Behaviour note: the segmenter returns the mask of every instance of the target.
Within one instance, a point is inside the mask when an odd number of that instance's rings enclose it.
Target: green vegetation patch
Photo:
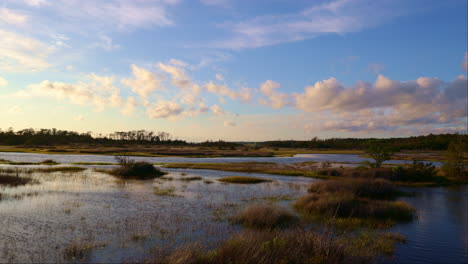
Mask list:
[[[218,179],[218,181],[223,182],[231,183],[246,184],[253,184],[267,182],[271,182],[271,180],[262,178],[251,177],[245,176],[232,176],[228,177],[225,177]]]
[[[35,182],[33,179],[10,175],[0,175],[0,185],[13,186],[17,186],[29,184]]]
[[[67,173],[80,172],[86,170],[86,168],[80,167],[69,166],[65,167],[60,167],[42,168],[35,168],[30,171],[37,172],[47,173],[60,172],[69,172]]]

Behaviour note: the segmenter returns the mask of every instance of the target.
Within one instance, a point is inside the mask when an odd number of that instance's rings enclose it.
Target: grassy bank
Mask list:
[[[316,177],[318,176],[312,168],[316,168],[316,163],[312,162],[301,163],[297,164],[281,164],[265,162],[242,162],[238,163],[173,163],[164,165],[164,167],[169,168],[205,169],[216,170],[235,172],[254,173],[272,174],[290,176],[295,176]]]
[[[320,163],[308,162],[289,164],[282,164],[263,162],[241,162],[239,163],[173,163],[162,165],[168,168],[203,169],[249,173],[271,174],[289,176],[298,176],[311,177],[325,179],[338,179],[361,178],[373,179],[378,178],[387,179],[397,185],[419,187],[444,186],[462,184],[468,184],[468,179],[458,178],[451,178],[443,176],[437,168],[419,163],[412,164],[404,166],[377,168],[367,168],[363,167],[351,168],[320,168]]]

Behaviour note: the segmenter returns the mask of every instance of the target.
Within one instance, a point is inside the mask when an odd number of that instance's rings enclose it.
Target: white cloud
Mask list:
[[[296,108],[312,115],[317,119],[317,115],[327,118],[318,127],[328,130],[358,131],[371,130],[387,130],[398,129],[402,127],[418,127],[426,125],[441,125],[446,126],[459,122],[467,116],[466,102],[467,94],[466,88],[468,84],[466,77],[462,76],[450,82],[444,82],[436,78],[421,77],[413,81],[399,81],[391,80],[380,74],[374,84],[359,82],[356,86],[345,87],[332,78],[316,83],[312,86],[307,86],[303,94],[295,94]]]
[[[47,0],[23,0],[25,3],[31,6],[38,7],[44,5],[48,3]]]
[[[276,92],[276,90],[280,88],[280,84],[270,80],[268,80],[262,84],[260,90],[263,95],[267,97],[267,100],[262,99],[260,102],[261,104],[270,106],[276,109],[282,108],[283,107],[288,106],[291,104],[289,95],[282,93]]]
[[[21,25],[25,24],[28,20],[28,16],[25,15],[13,10],[6,8],[0,8],[0,22],[1,22],[12,25]]]
[[[218,105],[214,105],[210,107],[210,108],[214,115],[220,116],[225,114],[225,111]]]
[[[0,86],[7,86],[8,85],[8,81],[4,78],[0,76]]]
[[[73,1],[65,0],[58,0],[52,5],[47,6],[53,9],[59,14],[64,17],[67,22],[80,24],[89,27],[94,27],[98,29],[106,28],[112,30],[118,29],[123,30],[153,26],[168,26],[174,24],[167,12],[167,7],[176,3],[179,1],[137,0],[101,1],[87,0]]]
[[[128,114],[132,112],[135,105],[134,99],[130,97],[125,100],[120,96],[120,89],[114,86],[115,77],[111,76],[99,76],[95,74],[89,74],[86,78],[86,82],[81,81],[75,84],[72,84],[60,82],[51,82],[47,80],[41,82],[41,83],[29,85],[27,90],[17,93],[18,96],[24,96],[45,97],[54,98],[58,100],[65,100],[77,105],[90,105],[94,106],[96,110],[101,111],[107,107],[120,108],[123,113]]]
[[[189,64],[180,60],[174,59],[170,59],[169,63],[174,65],[176,66],[183,67],[187,67],[188,65]]]
[[[215,76],[218,81],[224,81],[224,79],[223,75],[219,74],[216,74]]]
[[[152,93],[163,88],[161,84],[162,79],[151,72],[145,69],[139,67],[133,64],[131,66],[133,75],[133,79],[122,79],[121,82],[127,86],[131,87],[132,91],[138,94],[143,97],[146,97]]]
[[[0,70],[10,72],[40,71],[50,67],[48,60],[48,56],[52,53],[53,49],[52,49],[40,41],[35,39],[18,34],[14,32],[7,31],[0,29]]]
[[[354,0],[335,0],[321,4],[317,4],[306,9],[291,13],[278,15],[266,15],[254,17],[240,22],[230,23],[226,23],[222,26],[233,32],[230,38],[212,43],[212,46],[224,49],[235,49],[252,48],[265,46],[288,42],[293,42],[311,38],[326,34],[341,34],[358,31],[366,28],[378,25],[393,17],[400,15],[403,11],[409,8],[399,8],[398,3],[390,1]]]
[[[68,65],[67,67],[66,65],[66,69],[69,71],[73,71],[74,70],[74,66],[72,65]]]
[[[99,42],[97,42],[90,46],[94,47],[101,48],[107,51],[112,51],[120,48],[120,45],[116,44],[115,45],[113,41],[109,36],[105,35],[100,35],[99,38]]]
[[[150,118],[155,119],[167,118],[174,117],[180,115],[183,111],[184,110],[180,105],[175,102],[169,101],[165,101],[161,100],[147,107],[147,113]]]

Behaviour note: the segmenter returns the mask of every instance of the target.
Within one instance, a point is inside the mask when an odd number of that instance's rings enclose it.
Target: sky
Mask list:
[[[0,0],[0,129],[53,128],[98,133],[144,129],[169,132],[176,138],[191,141],[213,140],[246,141],[301,139],[340,137],[395,137],[467,131],[468,5],[466,0],[255,0]]]

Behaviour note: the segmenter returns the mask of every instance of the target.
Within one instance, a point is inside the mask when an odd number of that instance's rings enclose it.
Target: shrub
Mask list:
[[[127,157],[123,156],[124,157],[115,157],[119,164],[119,167],[114,169],[110,171],[110,174],[114,175],[114,176],[126,179],[151,179],[159,177],[165,175],[166,173],[161,171],[150,163],[142,161],[138,162]]]
[[[426,163],[418,161],[414,161],[409,167],[397,167],[393,169],[394,177],[395,180],[407,182],[420,182],[435,181],[440,182],[444,180],[442,177],[438,177],[436,167],[431,163]]]
[[[239,223],[247,227],[253,228],[264,229],[270,229],[287,227],[292,225],[298,220],[296,216],[286,209],[282,207],[276,205],[270,204],[256,204],[248,207],[242,210],[238,215],[233,218],[234,222]]]
[[[315,183],[310,186],[308,190],[309,192],[318,194],[325,193],[350,193],[356,196],[361,197],[371,198],[386,199],[393,198],[400,194],[396,187],[388,181],[383,179],[345,179],[341,180],[331,180]]]

